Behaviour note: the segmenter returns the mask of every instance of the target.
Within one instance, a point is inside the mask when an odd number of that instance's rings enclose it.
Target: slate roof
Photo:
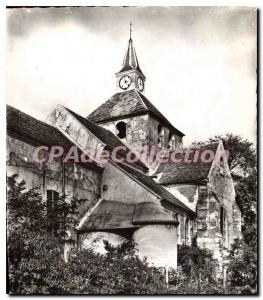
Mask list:
[[[171,212],[166,209],[163,207],[155,203],[151,202],[143,202],[135,205],[135,208],[133,218],[133,224],[137,225],[150,224],[174,224],[178,225],[180,223],[174,217]]]
[[[74,144],[66,138],[59,130],[52,126],[48,124],[34,118],[16,109],[11,106],[7,105],[6,113],[7,121],[7,131],[10,133],[16,134],[20,139],[29,140],[35,144],[39,145],[52,146],[56,145],[57,146],[68,147]]]
[[[181,210],[192,212],[190,209],[179,200],[163,187],[158,183],[153,180],[152,178],[141,172],[122,163],[117,163],[115,162],[119,167],[125,171],[131,176],[136,179],[156,194],[160,196],[160,198],[165,200],[172,204]]]
[[[195,199],[195,197],[197,190],[198,186],[196,185],[183,185],[181,186],[177,186],[177,191],[188,199],[190,203],[193,203]]]
[[[123,152],[121,148],[117,153],[122,155],[122,157],[126,157],[129,151],[133,151],[126,145],[125,145],[110,131],[100,126],[81,116],[67,108],[66,108],[77,120],[91,132],[106,145],[107,149],[111,151],[112,150],[117,147],[121,146],[126,148],[127,150]],[[136,162],[132,164],[136,164],[145,169],[148,170],[148,169],[144,163],[139,160]]]
[[[114,201],[102,200],[99,204],[91,213],[84,222],[78,230],[81,231],[104,230],[115,229],[135,228],[140,226],[144,224],[173,224],[177,225],[178,221],[173,217],[172,213],[157,204],[148,202],[138,203],[140,204],[132,203],[125,203]]]
[[[133,43],[132,39],[130,37],[128,44],[128,48],[127,48],[123,62],[122,68],[119,72],[119,73],[134,69],[137,70],[145,77],[140,68],[138,60],[135,49]]]
[[[62,146],[66,153],[71,146],[75,146],[72,142],[65,137],[58,129],[46,123],[36,119],[27,114],[24,113],[19,110],[7,105],[6,111],[7,125],[7,133],[12,135],[16,138],[25,142],[31,144],[35,146],[45,146],[49,147],[56,146]],[[83,163],[79,162],[78,164],[84,167],[93,168],[97,170],[101,170],[103,169],[94,162],[89,162]],[[81,154],[81,150],[79,149],[79,150]]]
[[[131,116],[138,115],[144,113],[149,113],[156,117],[156,118],[164,123],[167,127],[172,129],[176,133],[180,136],[184,136],[184,134],[173,126],[161,113],[145,96],[135,89],[123,92],[114,94],[113,96],[100,106],[87,117],[90,121],[98,123],[126,116]]]
[[[193,161],[189,162],[185,162],[183,158],[180,162],[172,162],[160,163],[155,173],[155,175],[162,173],[158,183],[162,185],[177,184],[185,183],[198,184],[207,179],[213,161],[209,162],[201,162],[201,155],[199,155],[199,159],[195,162]],[[212,150],[215,154],[218,147],[219,143],[213,143],[208,145],[202,146],[200,149],[200,154],[205,150]]]

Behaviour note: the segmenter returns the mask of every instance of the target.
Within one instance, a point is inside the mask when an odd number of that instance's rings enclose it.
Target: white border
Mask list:
[[[0,139],[0,151],[1,155],[0,166],[0,192],[1,197],[0,202],[0,220],[1,224],[0,231],[1,235],[0,254],[2,270],[0,272],[0,290],[5,299],[9,296],[5,294],[6,290],[6,232],[5,226],[6,214],[6,199],[5,195],[6,191],[5,172],[5,155],[6,143],[5,139],[6,125],[5,109],[6,95],[5,91],[6,87],[5,80],[5,73],[6,29],[6,6],[244,6],[255,7],[261,9],[263,1],[246,0],[230,0],[226,1],[222,0],[205,0],[201,1],[181,0],[165,0],[161,1],[147,0],[78,0],[16,0],[5,0],[0,2],[0,84]],[[262,288],[262,276],[260,276],[259,289],[260,291]],[[259,236],[259,242],[262,237],[262,229]],[[262,158],[263,151],[261,147],[260,153]],[[260,213],[262,213],[262,203],[260,206]],[[32,296],[25,296],[22,298],[32,298]],[[261,186],[259,195],[262,194],[262,186]],[[263,252],[261,246],[260,251],[260,256]],[[259,176],[262,176],[261,170]],[[164,295],[157,298],[165,297]],[[257,117],[260,119],[261,115]],[[101,298],[101,296],[95,298]]]

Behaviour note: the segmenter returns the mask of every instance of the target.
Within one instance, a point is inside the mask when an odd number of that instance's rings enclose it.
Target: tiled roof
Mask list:
[[[111,151],[112,150],[116,148],[121,146],[126,148],[126,152],[121,149],[117,152],[123,156],[121,157],[127,157],[128,152],[132,150],[125,145],[110,131],[100,126],[81,116],[67,108],[66,108],[75,118],[91,132],[102,142],[106,145],[107,149]],[[149,169],[145,166],[145,164],[139,160],[133,164],[136,164],[145,169]]]
[[[114,201],[102,200],[99,204],[91,213],[84,222],[78,230],[81,231],[99,230],[120,229],[135,228],[140,226],[144,224],[173,224],[177,225],[178,221],[174,218],[171,212],[154,203],[146,202],[141,203],[137,204],[129,203],[125,203]]]
[[[100,106],[88,116],[88,119],[95,123],[109,120],[121,117],[128,116],[136,115],[144,113],[149,113],[151,114],[161,121],[168,127],[173,129],[175,133],[181,136],[184,136],[184,134],[174,127],[146,97],[137,90],[133,89],[128,91],[123,92],[114,94],[112,97]]]
[[[72,142],[65,137],[58,129],[46,123],[36,119],[16,109],[11,106],[7,105],[6,111],[7,123],[7,133],[11,135],[18,139],[35,146],[45,146],[49,147],[56,146],[61,146],[66,152],[71,146],[75,146]],[[97,170],[103,170],[97,164],[93,162],[89,162],[83,163],[79,162],[78,164],[82,165],[83,167],[94,168]],[[82,151],[79,149],[80,153]]]
[[[7,109],[6,113],[7,117],[7,128],[8,132],[15,134],[22,139],[29,140],[34,143],[38,145],[53,146],[61,146],[65,147],[72,146],[72,142],[67,139],[59,130],[52,126],[48,124],[38,120],[20,111],[8,105],[7,104]]]
[[[179,185],[181,186],[177,186],[177,188],[176,188],[178,192],[187,198],[191,203],[194,202],[197,191],[197,187],[199,186],[193,185]]]
[[[152,178],[135,169],[128,166],[122,163],[116,163],[119,167],[125,171],[131,176],[136,179],[156,194],[160,196],[163,199],[174,205],[176,207],[182,210],[184,210],[190,212],[191,210],[179,200],[163,187],[152,179]]]
[[[201,155],[199,155],[197,162],[192,161],[187,163],[183,158],[180,162],[172,162],[160,163],[154,175],[162,173],[162,174],[158,182],[159,184],[164,185],[186,183],[199,184],[203,181],[207,179],[213,161],[209,162],[201,162]],[[214,143],[200,147],[200,154],[205,150],[212,150],[215,154],[218,147],[219,143]]]
[[[133,224],[137,225],[148,224],[160,223],[165,224],[179,224],[177,220],[174,217],[171,212],[160,205],[157,204],[152,202],[143,202],[135,205],[135,208],[133,218]]]
[[[141,99],[137,91],[135,89],[126,91],[114,94],[114,95],[100,106],[88,116],[88,119],[94,122],[98,122],[112,119],[128,115],[135,115],[144,112],[148,112],[147,108]]]

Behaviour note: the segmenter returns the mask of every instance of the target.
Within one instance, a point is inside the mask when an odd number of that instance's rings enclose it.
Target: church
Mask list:
[[[80,209],[78,225],[68,233],[74,239],[79,250],[89,246],[103,254],[103,239],[116,245],[127,239],[132,239],[137,245],[139,257],[147,257],[150,264],[159,267],[177,267],[177,245],[189,245],[196,244],[201,248],[211,249],[223,268],[225,262],[225,249],[229,249],[234,239],[241,235],[241,214],[235,200],[235,190],[228,166],[226,153],[221,141],[200,147],[199,151],[215,154],[212,160],[200,159],[183,159],[173,162],[165,160],[149,160],[145,152],[154,152],[154,157],[161,153],[172,153],[177,149],[181,149],[183,158],[186,156],[183,145],[183,132],[176,128],[145,96],[146,77],[139,64],[131,35],[122,65],[116,75],[116,93],[94,111],[85,113],[81,116],[59,103],[47,117],[46,122],[42,122],[11,106],[7,106],[7,176],[18,174],[19,180],[25,180],[28,188],[37,187],[51,208],[59,195],[65,195],[69,201],[73,198],[88,200]],[[53,146],[65,149],[74,146],[81,152],[92,154],[87,162],[77,161],[66,162],[61,159],[49,160]],[[110,157],[106,160],[96,154],[98,150],[114,154],[118,147],[118,161]],[[42,146],[41,154],[44,160],[33,160],[34,152]]]

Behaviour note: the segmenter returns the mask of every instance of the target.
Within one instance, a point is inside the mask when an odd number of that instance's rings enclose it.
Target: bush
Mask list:
[[[218,266],[218,262],[213,257],[212,252],[206,249],[201,249],[196,246],[191,247],[186,245],[180,245],[178,251],[178,263],[179,267],[176,273],[182,274],[178,277],[181,279],[176,281],[177,285],[176,290],[178,293],[189,294],[213,294],[222,293],[222,285],[218,281],[216,277]]]
[[[229,265],[228,269],[230,282],[230,287],[236,291],[236,293],[245,294],[250,294],[257,293],[257,257],[256,244],[250,245],[246,244],[244,240],[236,239],[232,245],[229,256]]]
[[[205,294],[252,293],[256,288],[256,262],[255,251],[240,241],[236,241],[229,255],[230,263],[229,267],[231,282],[231,289],[225,291],[216,277],[217,262],[210,251],[196,247],[180,246],[178,253],[178,269],[169,269],[169,287],[164,283],[164,273],[156,268],[149,267],[146,260],[140,260],[136,253],[136,245],[130,241],[116,247],[104,241],[107,255],[96,254],[91,250],[82,250],[79,254],[74,246],[70,252],[68,263],[64,259],[64,247],[66,243],[74,243],[66,238],[66,232],[75,222],[75,216],[78,206],[78,201],[65,202],[65,199],[59,199],[52,222],[47,222],[46,213],[46,206],[36,189],[25,190],[25,182],[17,183],[15,176],[8,177],[8,214],[7,218],[8,226],[8,264],[10,293],[15,294],[116,294],[120,295],[141,294]],[[53,230],[49,231],[51,223]]]
[[[10,293],[15,294],[153,294],[165,292],[164,278],[160,274],[157,269],[149,268],[146,261],[141,261],[136,255],[135,245],[130,242],[117,247],[112,246],[106,242],[107,255],[96,254],[90,250],[84,250],[78,254],[75,248],[71,251],[68,263],[64,262],[64,244],[73,242],[66,239],[66,232],[75,222],[74,215],[78,209],[77,201],[66,202],[65,199],[59,199],[56,206],[56,211],[50,216],[47,223],[46,206],[36,189],[25,190],[25,182],[16,182],[16,176],[7,177],[8,191],[8,250],[9,284]],[[49,229],[52,223],[52,230]]]

